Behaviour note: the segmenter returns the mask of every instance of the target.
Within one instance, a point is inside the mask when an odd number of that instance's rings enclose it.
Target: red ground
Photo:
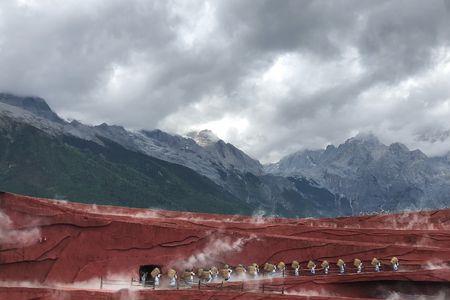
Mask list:
[[[0,254],[0,299],[67,299],[135,299],[307,299],[303,295],[322,295],[309,299],[352,299],[385,298],[392,293],[407,295],[446,293],[449,286],[450,272],[446,265],[450,260],[450,210],[446,210],[398,215],[385,215],[327,219],[268,219],[109,207],[60,202],[2,193],[0,199]],[[199,267],[226,263],[230,265],[299,260],[304,268],[309,259],[319,262],[325,259],[332,263],[331,274],[310,276],[304,270],[302,276],[256,281],[236,282],[227,283],[221,290],[206,287],[178,290],[138,290],[129,295],[127,290],[132,277],[137,278],[138,266],[151,264],[182,269],[191,265]],[[339,258],[345,259],[349,268],[347,275],[337,275],[334,263]],[[384,262],[384,270],[378,274],[371,271],[370,260],[376,256]],[[355,274],[351,267],[354,257],[363,260],[366,269],[364,274]],[[401,271],[391,272],[388,263],[392,255],[400,259]],[[124,280],[123,286],[108,285],[110,279]],[[106,281],[100,291],[100,278]],[[266,289],[262,295],[262,284]],[[9,225],[5,216],[12,221]]]

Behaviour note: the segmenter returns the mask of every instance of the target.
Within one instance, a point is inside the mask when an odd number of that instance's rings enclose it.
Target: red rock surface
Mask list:
[[[74,299],[199,299],[304,299],[306,294],[316,295],[315,299],[340,299],[385,298],[390,294],[408,295],[446,293],[449,286],[450,272],[447,266],[450,260],[450,210],[391,215],[379,215],[330,219],[272,219],[137,209],[69,203],[2,193],[0,197],[0,209],[3,219],[0,231],[0,299],[59,299],[53,295],[67,295]],[[191,265],[201,267],[226,263],[230,265],[285,261],[299,260],[304,268],[310,259],[320,262],[325,259],[332,263],[330,275],[322,275],[320,268],[315,276],[306,275],[305,269],[301,276],[247,281],[230,282],[219,290],[216,285],[188,290],[141,290],[133,292],[133,298],[123,295],[128,287],[132,277],[136,278],[140,265],[161,265],[164,270],[170,267],[182,269]],[[348,267],[347,275],[337,275],[335,263],[339,257],[344,259]],[[376,256],[384,263],[382,273],[371,272],[370,260]],[[364,274],[356,274],[352,266],[353,258],[361,258],[366,268]],[[401,266],[400,272],[390,272],[389,261],[392,256],[398,256]],[[109,285],[107,280],[118,279],[124,282],[122,286]],[[100,290],[100,278],[106,282]]]
[[[305,300],[309,299],[320,300],[329,300],[333,299],[340,300],[370,300],[370,298],[360,298],[334,297],[285,295],[275,294],[248,292],[212,291],[205,290],[205,291],[192,290],[178,291],[136,291],[122,290],[116,291],[68,289],[40,288],[28,288],[6,287],[0,289],[0,299],[11,299],[9,300],[22,299],[57,300],[62,299],[87,299],[110,300],[163,300],[184,299],[207,300],[272,300],[282,299]]]

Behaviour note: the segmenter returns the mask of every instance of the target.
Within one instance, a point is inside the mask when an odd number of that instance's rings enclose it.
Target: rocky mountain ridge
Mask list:
[[[48,136],[37,134],[43,140],[33,141],[37,144],[55,142],[56,147],[74,146],[76,151],[88,151],[87,155],[91,156],[92,149],[96,149],[94,158],[101,165],[106,156],[108,164],[118,164],[118,158],[111,153],[120,153],[131,158],[136,156],[134,152],[188,168],[217,184],[215,191],[222,189],[229,194],[225,197],[238,199],[247,207],[254,207],[255,211],[263,211],[268,214],[291,216],[329,216],[351,214],[350,207],[345,197],[331,193],[316,183],[302,178],[291,178],[269,174],[264,174],[262,165],[234,146],[214,137],[211,132],[205,131],[190,134],[190,138],[171,134],[158,130],[150,130],[130,131],[120,126],[104,124],[92,126],[76,121],[67,122],[60,118],[56,119],[51,115],[56,115],[47,104],[43,112],[27,109],[18,96],[4,94],[0,105],[0,114],[5,140],[11,135],[18,139],[34,130],[28,128],[24,129],[26,133],[19,131],[11,132],[11,128],[21,128],[16,124],[24,124],[40,130]],[[36,159],[43,164],[40,168],[46,169],[59,163],[47,157]],[[57,155],[74,155],[74,151],[66,151]],[[190,187],[202,194],[202,186]],[[33,188],[46,190],[48,187],[38,185]],[[41,102],[38,97],[26,97]],[[122,174],[129,180],[130,173]],[[154,186],[158,191],[165,186]],[[147,191],[136,191],[140,196]],[[143,176],[148,179],[148,174],[144,172]],[[186,173],[180,169],[173,172],[177,172]],[[9,147],[13,147],[18,143],[12,143]],[[44,151],[40,151],[40,155],[46,155]],[[124,148],[131,152],[125,152],[120,147]],[[128,159],[127,164],[135,162]],[[109,192],[115,187],[108,187]],[[25,194],[27,191],[16,190]],[[98,170],[94,170],[100,174],[105,175]],[[72,195],[78,195],[72,191]],[[132,168],[138,167],[133,164]]]
[[[411,150],[401,143],[395,143],[388,145],[381,143],[378,138],[371,134],[365,134],[349,139],[338,147],[330,145],[325,149],[300,151],[282,158],[279,162],[265,166],[266,173],[284,176],[296,176],[305,177],[315,181],[335,193],[342,194],[351,200],[353,206],[356,211],[368,212],[378,210],[398,210],[448,207],[450,203],[450,164],[447,157],[429,157],[419,150]]]
[[[450,203],[450,155],[439,157],[429,157],[419,150],[410,150],[402,143],[384,144],[373,134],[360,134],[337,146],[331,145],[319,150],[303,150],[284,157],[279,162],[265,166],[231,144],[221,140],[209,130],[189,133],[185,136],[168,133],[157,129],[149,130],[130,131],[121,126],[104,124],[93,126],[76,121],[67,122],[54,113],[44,100],[38,97],[22,97],[2,93],[0,97],[0,114],[21,123],[28,124],[45,132],[51,136],[71,136],[104,146],[105,141],[111,141],[129,150],[141,153],[155,158],[186,167],[206,177],[235,197],[258,209],[262,209],[272,214],[288,214],[294,210],[299,216],[316,215],[322,216],[333,215],[343,215],[382,211],[448,207]]]

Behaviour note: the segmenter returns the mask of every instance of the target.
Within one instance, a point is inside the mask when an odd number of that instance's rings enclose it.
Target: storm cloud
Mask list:
[[[209,128],[225,140],[231,142],[264,162],[277,160],[281,156],[300,149],[323,147],[330,143],[337,144],[360,132],[372,132],[386,143],[400,141],[412,148],[419,148],[430,155],[443,155],[450,150],[450,0],[353,1],[349,0],[327,1],[262,1],[240,0],[207,1],[71,0],[5,0],[0,2],[0,91],[41,96],[63,117],[93,124],[105,122],[122,125],[130,129],[157,128],[182,134],[194,129]]]

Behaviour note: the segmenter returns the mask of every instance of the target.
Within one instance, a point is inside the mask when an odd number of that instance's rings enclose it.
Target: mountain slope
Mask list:
[[[44,118],[54,122],[62,123],[64,122],[57,114],[53,112],[44,99],[37,97],[22,97],[5,93],[0,93],[0,102],[3,103],[21,108],[30,112],[36,115]]]
[[[164,208],[189,210],[196,209],[220,212],[232,211],[238,212],[237,206],[242,205],[242,213],[250,213],[249,207],[270,215],[296,216],[326,216],[347,215],[353,213],[346,197],[336,196],[312,181],[273,175],[263,175],[263,169],[260,163],[232,145],[217,138],[209,131],[192,133],[187,137],[169,134],[160,130],[144,131],[129,131],[120,126],[104,124],[96,126],[88,126],[76,121],[67,122],[59,118],[54,122],[53,114],[57,116],[46,104],[42,107],[42,99],[28,96],[26,101],[18,96],[3,96],[0,100],[0,115],[5,119],[36,129],[39,133],[37,137],[45,138],[42,148],[28,139],[28,134],[17,136],[17,132],[10,133],[5,125],[4,137],[11,135],[17,137],[16,143],[20,143],[30,151],[39,151],[33,158],[41,163],[40,168],[53,170],[52,174],[46,174],[48,180],[44,182],[37,180],[33,183],[33,178],[40,178],[42,174],[33,174],[25,185],[20,182],[24,179],[16,176],[16,182],[9,182],[7,186],[17,192],[52,197],[61,195],[93,202],[97,199],[131,199],[121,204],[131,206],[143,206],[143,198],[160,199]],[[57,179],[58,183],[51,183],[51,176],[61,176],[63,169],[51,169],[64,163],[64,159],[71,161],[75,159],[85,169],[87,162],[95,162],[97,167],[109,172],[107,176],[103,173],[94,179],[112,176],[115,182],[112,186],[99,181],[94,189],[87,181],[81,181],[74,192],[70,189],[69,180],[61,181],[64,177]],[[171,187],[167,189],[165,180],[158,181],[141,170],[140,160],[165,161],[167,165],[177,166],[170,170],[177,175],[180,170],[188,170],[192,176],[187,175],[181,180],[170,178]],[[46,156],[45,143],[51,144],[56,142],[60,146],[70,146],[78,151],[67,151]],[[10,157],[5,158],[4,164],[14,163],[30,154],[19,151],[15,162]],[[28,109],[30,100],[38,102],[33,105],[42,108],[43,113]],[[122,156],[112,154],[111,149],[123,152]],[[132,153],[134,158],[124,161],[120,158],[128,156]],[[69,166],[78,173],[77,163]],[[216,204],[207,202],[213,198],[218,200]],[[201,206],[202,199],[210,199],[203,203],[205,207]],[[139,199],[135,204],[134,196]],[[211,188],[215,191],[211,197]],[[28,166],[21,165],[25,170]],[[193,178],[195,182],[188,182]],[[145,190],[148,185],[149,191]]]
[[[242,151],[231,144],[227,143],[215,136],[213,132],[209,130],[200,130],[202,131],[188,133],[188,137],[192,138],[195,142],[203,148],[214,157],[216,157],[226,169],[230,169],[237,170],[241,172],[249,172],[256,175],[259,175],[263,173],[263,167],[258,160],[252,158]]]
[[[185,209],[193,211],[204,211],[226,213],[250,213],[251,209],[246,203],[237,199],[206,178],[185,167],[169,163],[126,149],[111,141],[103,140],[104,146],[74,137],[66,136],[55,138],[31,126],[15,122],[2,116],[0,131],[0,189],[37,196],[66,198],[83,202],[123,205],[138,207],[159,207],[169,209]]]
[[[439,157],[429,158],[419,150],[410,151],[406,146],[399,143],[395,143],[388,146],[383,144],[374,135],[361,135],[350,139],[337,147],[329,146],[324,150],[298,152],[281,159],[278,163],[266,166],[266,172],[284,176],[302,176],[314,180],[335,193],[342,194],[351,200],[356,212],[362,211],[366,212],[382,210],[396,210],[428,208],[437,208],[450,205],[450,165],[448,159]]]
[[[0,189],[13,192],[42,197],[54,197],[88,203],[109,204],[137,207],[157,207],[166,209],[239,214],[250,214],[255,211],[284,216],[330,216],[342,213],[350,214],[348,205],[337,203],[335,195],[320,187],[306,189],[307,184],[300,189],[292,180],[271,175],[257,176],[250,173],[243,174],[231,173],[223,174],[224,180],[240,197],[235,196],[209,179],[184,166],[167,162],[126,148],[104,137],[96,137],[98,142],[83,139],[70,135],[52,135],[42,130],[23,122],[19,122],[7,116],[0,116]]]

